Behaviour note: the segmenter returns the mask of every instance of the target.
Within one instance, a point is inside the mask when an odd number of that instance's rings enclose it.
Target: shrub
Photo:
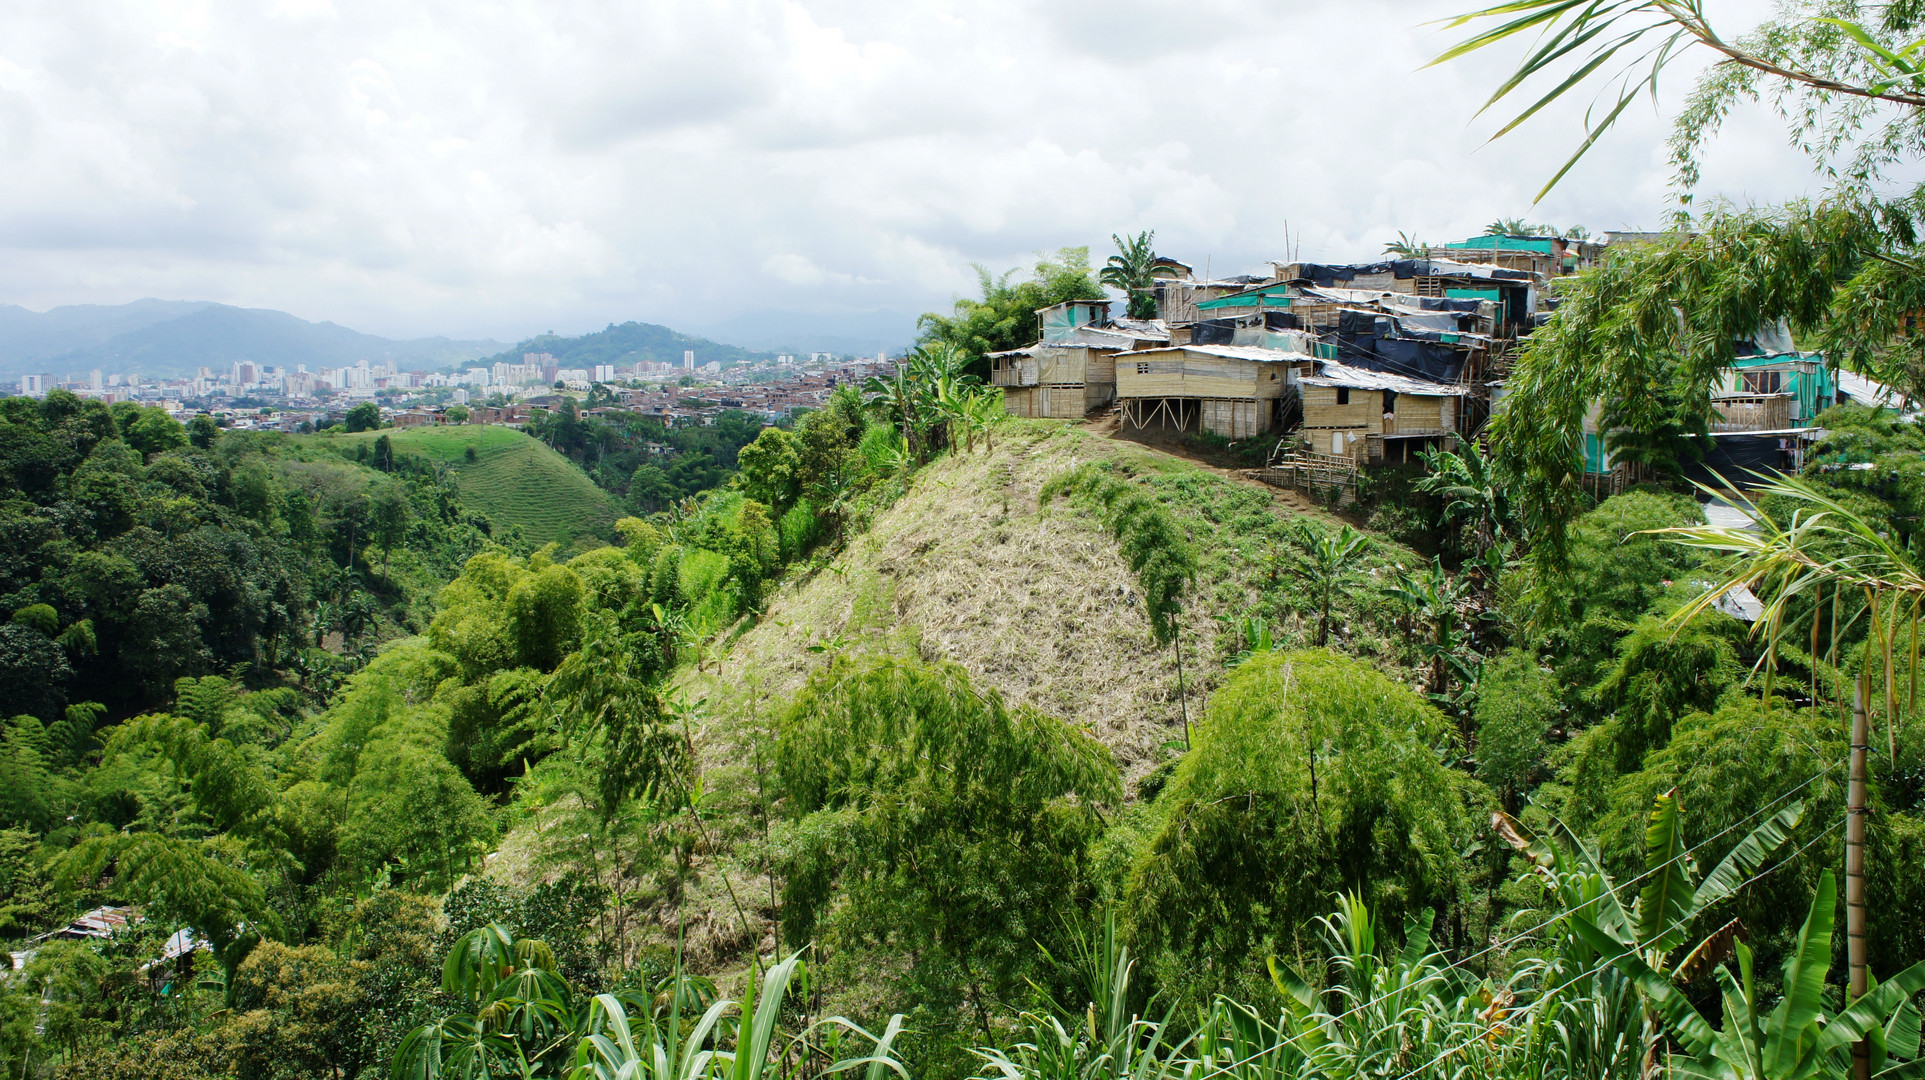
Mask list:
[[[1211,698],[1187,753],[1155,806],[1161,823],[1138,858],[1126,893],[1129,916],[1148,962],[1164,987],[1186,1004],[1206,1003],[1216,991],[1247,1001],[1273,996],[1263,958],[1310,953],[1315,920],[1339,892],[1357,890],[1388,926],[1424,909],[1441,910],[1454,901],[1464,873],[1460,855],[1474,834],[1466,803],[1483,798],[1481,785],[1443,766],[1437,748],[1452,737],[1445,717],[1414,692],[1362,662],[1315,650],[1254,656]]]

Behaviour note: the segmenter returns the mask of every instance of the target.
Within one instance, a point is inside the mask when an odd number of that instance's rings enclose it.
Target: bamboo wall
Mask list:
[[[1199,408],[1199,426],[1204,431],[1232,439],[1246,439],[1269,431],[1273,426],[1275,407],[1273,400],[1203,400]]]
[[[1454,396],[1397,394],[1390,428],[1384,425],[1382,391],[1351,388],[1348,404],[1337,404],[1338,388],[1325,386],[1301,386],[1303,409],[1302,431],[1315,453],[1340,456],[1362,455],[1367,435],[1454,431],[1456,427],[1456,400]]]
[[[1112,384],[1098,383],[1075,385],[1052,385],[1004,389],[1005,410],[1009,415],[1032,418],[1082,419],[1092,410],[1108,405],[1114,400]]]
[[[1433,431],[1447,432],[1456,430],[1457,398],[1448,396],[1430,396],[1399,394],[1394,407],[1393,429],[1389,433],[1407,433]]]
[[[1147,358],[1125,359],[1116,364],[1116,395],[1122,398],[1276,399],[1282,396],[1287,364],[1237,359],[1184,350],[1155,352]]]
[[[1035,355],[1002,357],[993,361],[991,384],[1006,387],[1034,387],[1046,385],[1069,385],[1089,383],[1115,383],[1114,351],[1085,345],[1042,345],[1035,350]]]

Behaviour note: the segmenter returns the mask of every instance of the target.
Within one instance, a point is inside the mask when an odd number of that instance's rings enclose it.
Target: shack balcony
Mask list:
[[[1778,431],[1792,427],[1793,395],[1789,393],[1760,394],[1720,396],[1714,397],[1712,403],[1716,418],[1708,425],[1712,432],[1723,433]]]

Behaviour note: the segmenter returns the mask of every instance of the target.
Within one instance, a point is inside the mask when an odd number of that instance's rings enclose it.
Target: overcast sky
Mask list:
[[[157,297],[272,307],[385,335],[520,336],[551,329],[570,334],[631,318],[697,328],[756,311],[919,312],[973,290],[972,261],[1003,269],[1061,245],[1088,244],[1100,262],[1113,232],[1155,228],[1158,250],[1222,274],[1284,256],[1286,235],[1306,259],[1370,258],[1400,229],[1434,241],[1474,234],[1496,215],[1520,215],[1598,230],[1654,226],[1667,207],[1663,136],[1689,79],[1674,77],[1663,117],[1641,107],[1536,211],[1528,200],[1574,145],[1582,100],[1491,146],[1474,110],[1502,75],[1494,58],[1417,70],[1451,39],[1425,23],[1467,7],[1468,0],[1004,0],[787,3],[641,0],[403,2],[12,0],[0,29],[0,301],[33,307]],[[1754,107],[1713,148],[1703,190],[1743,202],[1784,199],[1819,187],[1768,116]],[[1765,0],[1709,0],[1713,20],[1730,36],[1765,15]]]

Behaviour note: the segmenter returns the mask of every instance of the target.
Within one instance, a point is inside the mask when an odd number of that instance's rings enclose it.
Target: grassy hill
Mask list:
[[[713,645],[709,655],[722,663],[683,676],[716,714],[748,721],[791,695],[824,656],[808,647],[826,641],[956,662],[1011,701],[1085,721],[1133,778],[1155,767],[1234,658],[1241,619],[1263,617],[1281,645],[1308,645],[1314,630],[1312,607],[1296,579],[1276,571],[1275,554],[1288,549],[1287,522],[1303,512],[1338,523],[1320,512],[1293,508],[1278,491],[1135,443],[1107,439],[1059,421],[1012,421],[999,427],[995,450],[945,457],[921,472],[912,489],[832,564],[786,586],[773,600],[766,616],[733,643]],[[1092,508],[1063,498],[1042,506],[1039,491],[1051,478],[1087,463],[1105,464],[1149,490],[1170,510],[1197,552],[1198,576],[1183,600],[1181,689],[1175,650],[1155,644],[1137,581]],[[1365,616],[1367,608],[1383,609],[1366,585],[1342,603],[1344,648],[1394,670],[1415,667],[1402,631]],[[1393,565],[1419,562],[1409,550],[1380,538],[1366,562],[1365,582]]]
[[[389,435],[397,454],[418,455],[453,468],[462,502],[499,525],[519,525],[526,536],[538,543],[608,533],[621,510],[615,498],[594,484],[577,466],[536,439],[509,428],[481,424],[304,437],[319,446],[352,448],[356,442],[371,442],[381,434]],[[475,450],[474,460],[468,460],[468,449]]]
[[[1112,751],[1131,786],[1154,774],[1186,740],[1186,728],[1236,660],[1241,620],[1252,615],[1268,621],[1279,647],[1307,646],[1314,636],[1315,610],[1299,580],[1278,568],[1292,519],[1307,515],[1334,529],[1338,521],[1277,491],[1189,460],[1058,421],[1012,420],[998,426],[994,450],[948,456],[920,471],[908,492],[830,562],[799,566],[771,597],[765,616],[699,645],[700,661],[675,676],[685,701],[699,701],[706,720],[696,739],[706,782],[724,800],[754,790],[770,724],[810,675],[836,651],[883,652],[962,664],[976,687],[998,691],[1006,701],[1077,720]],[[1155,643],[1139,583],[1093,507],[1064,497],[1043,505],[1040,490],[1054,477],[1092,463],[1147,489],[1170,511],[1196,551],[1198,572],[1181,615],[1181,678],[1175,649]],[[767,908],[749,899],[752,933],[744,936],[736,900],[768,896],[769,880],[759,866],[717,855],[719,872],[690,885],[686,948],[698,969],[737,964],[754,933],[768,933]],[[1379,537],[1351,594],[1336,605],[1342,623],[1331,644],[1408,680],[1420,662],[1414,641],[1379,597],[1375,584],[1393,565],[1419,562],[1410,550]],[[524,825],[510,831],[488,873],[495,880],[525,884],[541,878],[542,830]],[[723,845],[751,844],[747,834],[730,835]],[[746,829],[753,816],[743,813],[729,828]]]

